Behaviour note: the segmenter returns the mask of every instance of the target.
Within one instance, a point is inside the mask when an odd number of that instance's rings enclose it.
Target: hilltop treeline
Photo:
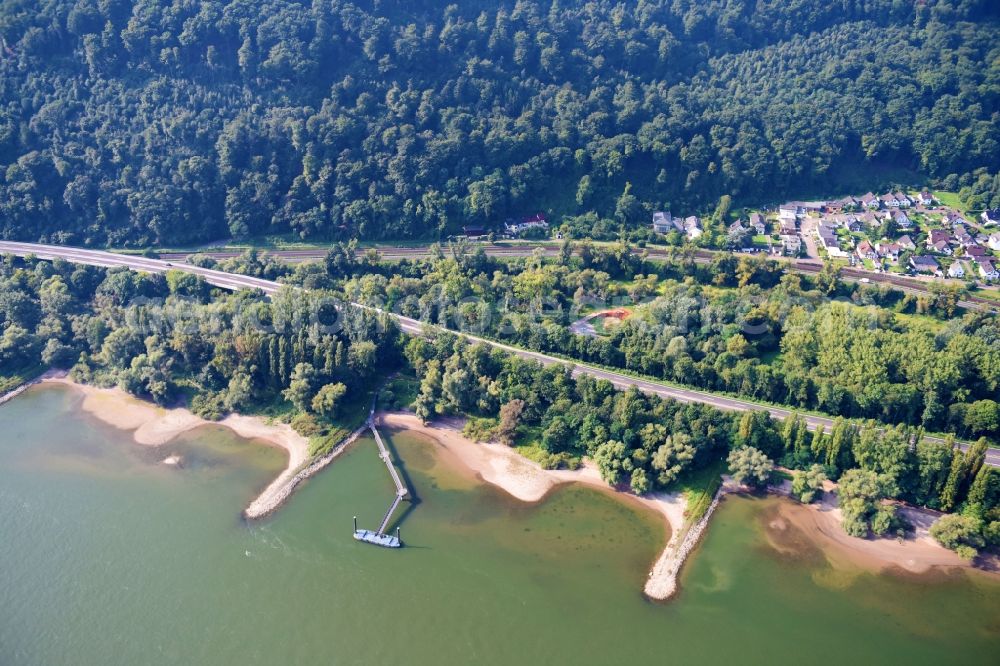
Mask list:
[[[0,236],[81,244],[182,243],[287,231],[309,239],[429,237],[474,221],[488,223],[541,210],[572,216],[590,213],[613,224],[644,225],[651,209],[706,210],[725,193],[745,202],[858,185],[858,174],[909,173],[912,179],[937,178],[950,188],[966,187],[978,205],[1000,204],[994,175],[1000,168],[997,6],[987,0],[900,2],[893,0],[702,1],[580,2],[378,2],[246,0],[196,3],[155,0],[11,0],[0,5]]]

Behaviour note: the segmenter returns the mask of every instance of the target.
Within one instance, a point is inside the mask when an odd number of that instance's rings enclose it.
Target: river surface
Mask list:
[[[1000,653],[1000,587],[993,581],[963,573],[911,579],[832,569],[819,552],[777,553],[763,531],[774,500],[729,499],[720,507],[700,549],[684,571],[681,596],[667,605],[649,603],[640,592],[646,573],[667,536],[657,516],[590,489],[564,486],[538,506],[526,506],[443,465],[427,439],[403,431],[390,438],[418,500],[400,523],[407,547],[396,552],[358,543],[351,538],[352,515],[362,527],[375,527],[392,495],[392,484],[371,440],[363,440],[308,484],[272,518],[250,525],[239,518],[242,509],[283,466],[284,452],[238,438],[224,428],[204,427],[155,450],[79,411],[80,396],[64,387],[32,390],[0,409],[0,662],[3,666],[145,664],[678,664],[997,664]],[[160,463],[169,454],[181,454],[185,466],[176,470]]]

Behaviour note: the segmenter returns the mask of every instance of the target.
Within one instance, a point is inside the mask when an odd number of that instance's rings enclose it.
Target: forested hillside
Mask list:
[[[504,2],[381,1],[377,2],[247,0],[204,2],[189,0],[4,0],[0,10],[0,237],[84,244],[186,243],[287,231],[309,239],[428,237],[472,223],[489,223],[542,210],[557,216],[589,213],[624,224],[645,224],[652,209],[707,210],[725,193],[743,203],[855,186],[859,178],[937,179],[951,188],[988,180],[1000,170],[1000,12],[992,0],[901,2],[897,0],[695,0]]]

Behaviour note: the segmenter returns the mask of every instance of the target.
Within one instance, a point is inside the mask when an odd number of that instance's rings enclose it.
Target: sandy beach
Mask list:
[[[134,441],[140,445],[156,447],[164,445],[183,433],[205,425],[219,425],[229,428],[240,437],[261,440],[288,452],[288,462],[285,468],[250,505],[247,510],[248,514],[263,515],[272,511],[288,495],[283,490],[309,458],[309,440],[294,431],[289,425],[280,423],[267,423],[260,418],[233,414],[218,422],[208,421],[183,408],[166,409],[138,399],[117,388],[103,388],[79,384],[61,376],[52,376],[44,379],[42,383],[66,385],[83,394],[82,409],[103,422],[120,429],[132,432]]]
[[[578,470],[548,470],[518,454],[515,449],[496,443],[476,443],[463,435],[464,418],[441,418],[426,426],[413,413],[380,413],[381,423],[391,428],[403,428],[423,434],[438,443],[441,454],[487,483],[496,486],[523,502],[539,502],[554,488],[564,483],[579,483],[610,493],[623,500],[637,503],[661,515],[669,527],[670,535],[667,545],[652,567],[646,586],[646,594],[657,599],[668,598],[673,591],[672,581],[677,572],[671,565],[670,560],[683,526],[686,501],[680,493],[656,493],[642,497],[618,491],[602,480],[596,466],[589,460]]]
[[[921,575],[936,569],[964,568],[996,572],[996,562],[990,557],[969,562],[937,543],[929,534],[929,528],[938,515],[934,512],[911,507],[901,507],[900,512],[914,525],[915,530],[903,539],[889,538],[859,538],[848,535],[842,528],[842,515],[833,492],[825,492],[821,501],[808,505],[802,505],[790,499],[782,500],[767,525],[768,536],[773,546],[780,550],[793,550],[784,534],[792,528],[821,550],[834,568],[852,566],[873,572],[898,571]]]

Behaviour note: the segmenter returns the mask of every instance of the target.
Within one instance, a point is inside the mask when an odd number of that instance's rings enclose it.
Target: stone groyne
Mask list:
[[[300,484],[326,467],[360,436],[368,430],[367,422],[339,442],[330,452],[310,461],[283,484],[271,492],[266,492],[253,501],[244,512],[244,517],[251,520],[263,518],[278,509],[292,494]]]
[[[725,491],[725,487],[721,486],[718,490],[703,517],[683,533],[683,537],[678,539],[678,535],[674,535],[658,561],[654,564],[644,589],[645,594],[651,599],[660,600],[667,600],[676,593],[678,575],[685,561],[699,541],[707,526]]]

